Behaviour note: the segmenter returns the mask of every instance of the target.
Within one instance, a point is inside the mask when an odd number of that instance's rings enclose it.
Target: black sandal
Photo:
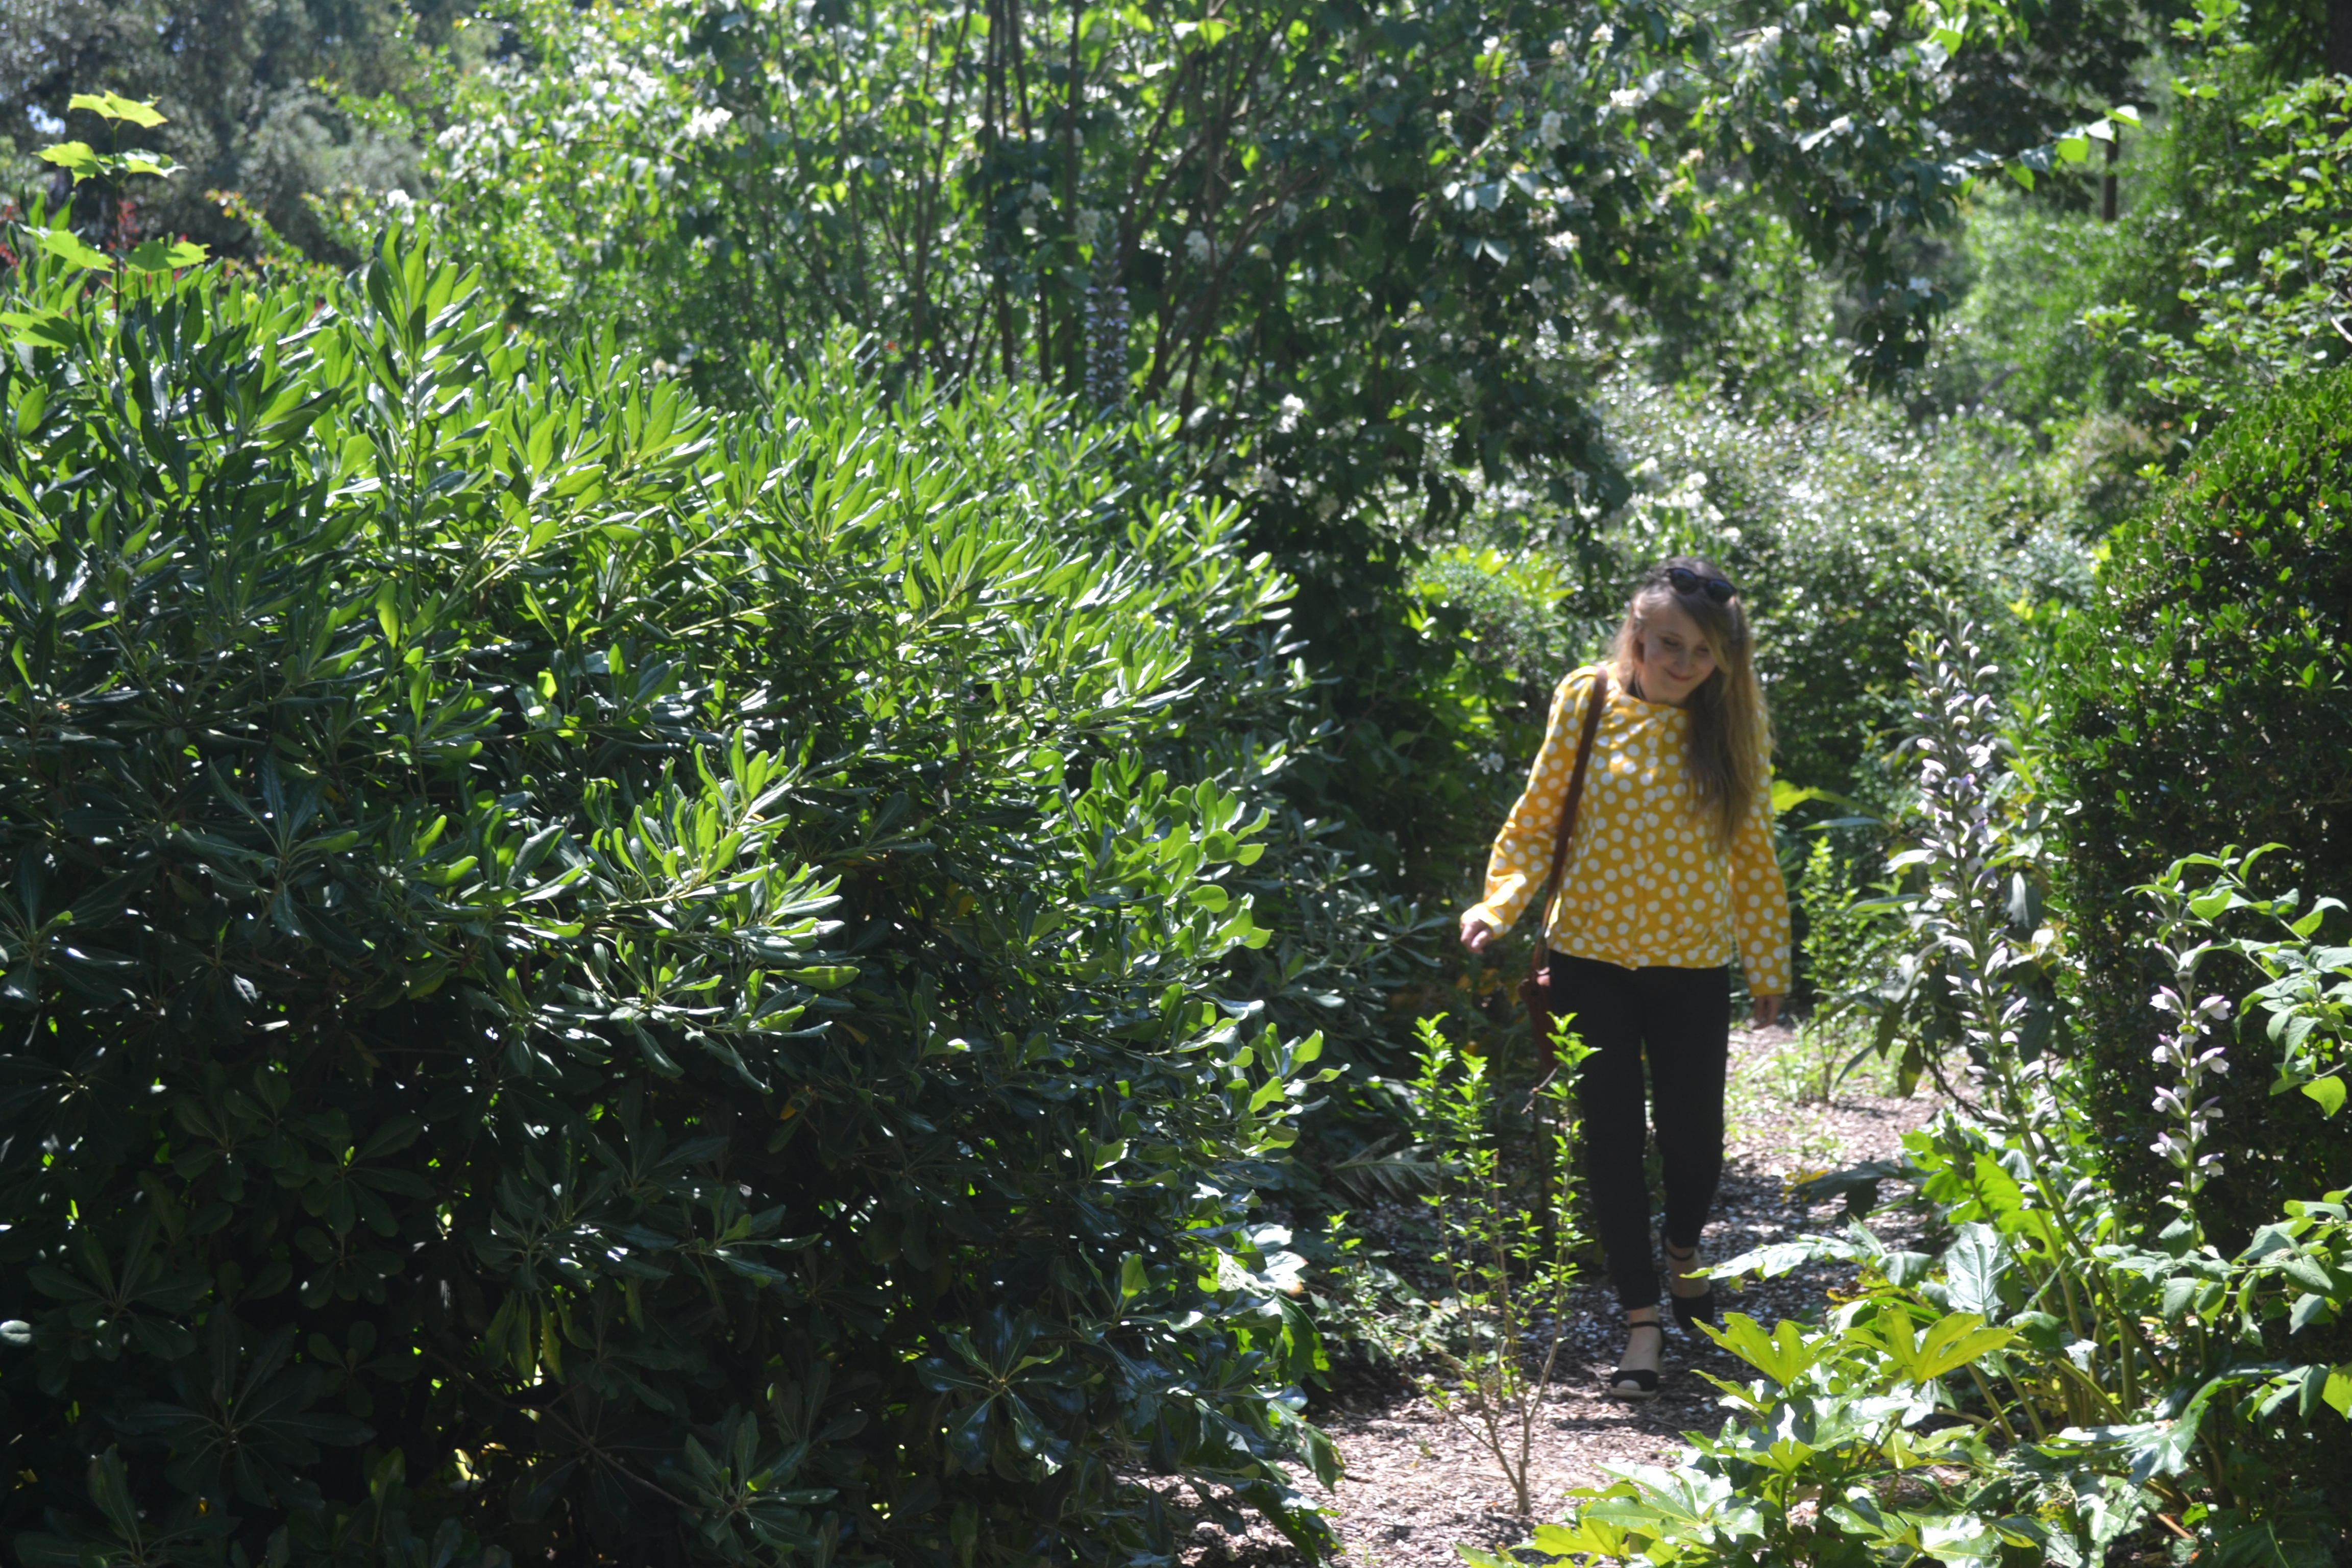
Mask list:
[[[1686,1297],[1674,1291],[1671,1280],[1667,1294],[1676,1323],[1685,1334],[1695,1339],[1700,1338],[1696,1325],[1703,1323],[1712,1326],[1717,1323],[1717,1299],[1712,1281],[1703,1294]],[[1696,1247],[1683,1251],[1678,1261],[1675,1249],[1668,1243],[1665,1247],[1666,1257],[1677,1280],[1681,1276],[1681,1262],[1696,1261]]]
[[[1650,1401],[1657,1398],[1661,1375],[1654,1370],[1620,1367],[1612,1373],[1607,1387],[1610,1397],[1630,1401]],[[1664,1349],[1664,1331],[1663,1323],[1655,1321],[1630,1322],[1628,1331],[1649,1327],[1661,1334],[1661,1352]]]

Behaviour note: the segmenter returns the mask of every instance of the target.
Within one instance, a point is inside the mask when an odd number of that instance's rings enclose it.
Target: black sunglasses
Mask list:
[[[1733,584],[1723,578],[1703,577],[1692,570],[1677,566],[1664,568],[1664,574],[1666,583],[1679,595],[1692,595],[1703,591],[1710,600],[1719,605],[1727,604],[1740,592]]]

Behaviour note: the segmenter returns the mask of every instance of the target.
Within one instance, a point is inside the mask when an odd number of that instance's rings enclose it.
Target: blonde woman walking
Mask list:
[[[1663,1165],[1671,1308],[1685,1332],[1715,1318],[1712,1285],[1689,1278],[1722,1170],[1731,963],[1736,952],[1745,970],[1758,1028],[1775,1022],[1790,982],[1790,910],[1772,842],[1769,725],[1739,590],[1704,559],[1676,556],[1654,568],[1633,595],[1607,661],[1571,671],[1559,684],[1528,783],[1493,846],[1483,900],[1461,917],[1462,942],[1476,952],[1513,924],[1544,883],[1592,701],[1601,700],[1559,896],[1544,921],[1551,1003],[1594,1049],[1580,1069],[1584,1176],[1608,1270],[1629,1326],[1626,1351],[1608,1386],[1620,1398],[1655,1397],[1665,1341],[1644,1171],[1645,1135],[1653,1125]]]

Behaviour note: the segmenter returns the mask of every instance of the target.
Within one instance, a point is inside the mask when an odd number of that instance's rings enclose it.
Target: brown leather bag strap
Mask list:
[[[1547,921],[1559,892],[1599,722],[1609,698],[1610,676],[1605,665],[1599,669],[1589,698],[1570,779],[1559,819],[1549,879],[1541,902],[1538,905],[1536,939],[1531,955],[1530,978],[1541,979],[1549,949]]]

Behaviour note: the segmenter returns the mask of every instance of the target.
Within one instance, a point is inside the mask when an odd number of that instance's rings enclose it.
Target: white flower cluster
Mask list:
[[[2228,1018],[2232,1006],[2226,997],[2210,994],[2191,1005],[2179,991],[2160,986],[2151,999],[2151,1005],[2177,1022],[2151,1053],[2153,1061],[2178,1073],[2179,1082],[2158,1087],[2152,1108],[2176,1120],[2179,1128],[2162,1132],[2149,1147],[2182,1173],[2184,1194],[2189,1197],[2221,1163],[2221,1152],[2202,1152],[2202,1143],[2222,1113],[2217,1097],[2202,1097],[2205,1078],[2230,1070],[2223,1044],[2204,1045],[2212,1025]]]
[[[1042,227],[1042,218],[1052,207],[1051,191],[1044,184],[1033,182],[1023,195],[1015,215],[1017,226],[1025,230],[1035,231]]]
[[[1784,34],[1780,26],[1775,25],[1763,27],[1747,42],[1746,47],[1752,56],[1759,56],[1770,53],[1776,48]]]

